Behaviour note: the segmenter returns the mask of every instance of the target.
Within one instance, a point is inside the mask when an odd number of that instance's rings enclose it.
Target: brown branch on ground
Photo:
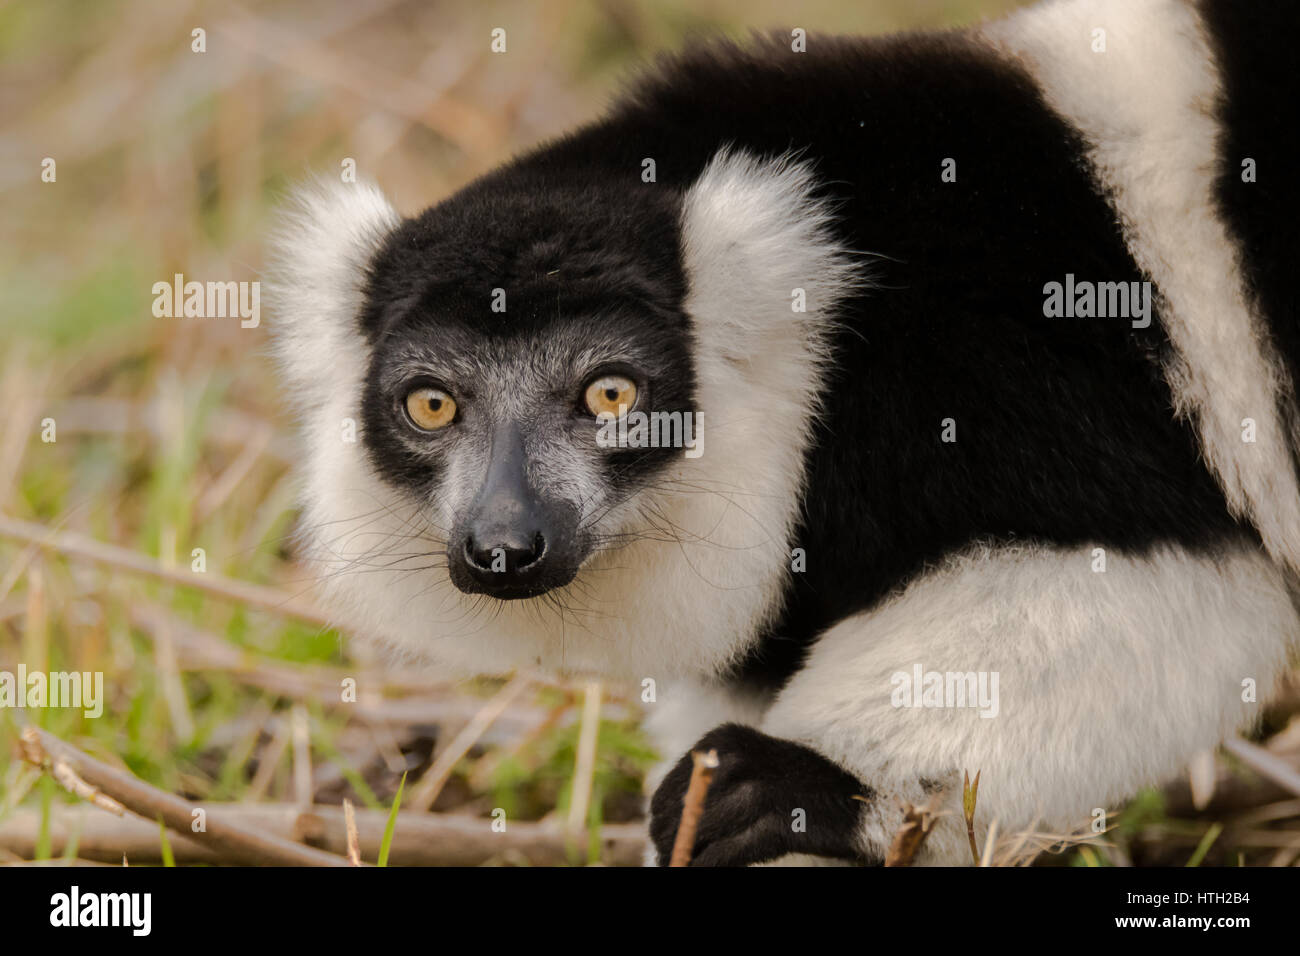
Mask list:
[[[112,567],[119,570],[167,581],[174,584],[197,589],[233,601],[325,627],[333,626],[332,619],[320,609],[296,596],[263,586],[210,573],[198,574],[176,568],[169,568],[150,556],[77,533],[48,528],[40,524],[0,515],[0,536],[20,541],[39,549]]]
[[[189,672],[220,671],[243,684],[295,700],[312,701],[369,723],[401,725],[419,724],[464,725],[481,714],[483,701],[460,692],[455,681],[413,677],[389,671],[365,670],[319,664],[306,665],[275,658],[233,645],[221,637],[191,624],[159,605],[139,601],[128,609],[129,621],[151,639],[158,628],[167,627],[176,646],[181,670]],[[493,720],[491,728],[483,732],[482,740],[496,743],[503,737],[512,741],[551,728],[560,713],[514,702]],[[623,720],[632,712],[625,701],[605,693],[602,719]],[[353,678],[358,686],[374,693],[360,695],[356,701],[343,701],[341,691],[343,678]],[[534,673],[524,675],[533,686],[554,688],[568,694],[568,686]]]
[[[710,750],[706,753],[692,751],[693,768],[683,803],[683,809],[669,862],[670,867],[688,867],[692,855],[697,831],[714,770],[720,765],[716,750]]]
[[[231,672],[243,682],[284,696],[299,698],[322,698],[327,701],[340,700],[343,678],[353,678],[359,686],[380,695],[397,694],[426,694],[454,689],[454,681],[410,677],[399,673],[317,663],[306,665],[275,658],[232,643],[222,636],[200,629],[169,609],[149,601],[134,601],[127,610],[129,622],[151,639],[164,628],[171,632],[178,652],[181,670]]]
[[[152,823],[160,817],[168,828],[195,842],[211,846],[226,858],[250,864],[302,866],[347,866],[346,858],[318,850],[239,824],[211,817],[204,808],[147,784],[130,774],[97,761],[54,735],[35,727],[26,727],[21,734],[21,750],[25,761],[52,771],[56,765],[63,764],[87,787],[111,798],[124,808]],[[196,810],[205,810],[205,828],[197,833],[192,826]]]
[[[558,818],[540,822],[511,820],[506,831],[492,830],[492,819],[464,814],[400,812],[390,852],[389,866],[474,866],[503,861],[526,861],[534,865],[563,865],[569,861],[566,828]],[[52,806],[49,823],[50,855],[60,857],[71,842],[79,859],[121,865],[123,854],[135,865],[161,863],[158,823],[133,816],[116,817],[85,804]],[[240,825],[286,840],[298,841],[345,859],[348,835],[344,808],[317,805],[306,811],[290,803],[214,803],[206,805],[209,831],[214,820]],[[645,827],[640,823],[604,824],[600,830],[601,862],[613,866],[642,866],[646,843]],[[21,806],[0,821],[0,858],[7,852],[25,861],[34,858],[41,830],[41,809]],[[187,832],[170,839],[177,865],[270,863],[231,854],[222,847],[197,841],[202,835]],[[360,856],[365,860],[377,859],[388,817],[387,810],[356,808],[354,812]]]

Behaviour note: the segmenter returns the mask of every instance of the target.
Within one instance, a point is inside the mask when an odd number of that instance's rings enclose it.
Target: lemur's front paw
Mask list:
[[[854,796],[871,797],[870,791],[852,775],[809,748],[736,724],[724,724],[710,731],[692,749],[704,752],[714,748],[719,758],[698,827],[691,866],[739,866],[773,860],[790,852],[848,859],[862,859],[854,843],[863,803]],[[650,833],[660,866],[668,863],[677,832],[693,764],[688,752],[667,775],[651,800]]]

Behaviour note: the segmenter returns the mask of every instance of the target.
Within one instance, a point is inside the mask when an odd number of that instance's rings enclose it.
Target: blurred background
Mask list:
[[[79,803],[13,748],[23,722],[40,726],[101,761],[205,805],[221,804],[267,830],[343,852],[342,801],[357,807],[362,857],[371,862],[404,773],[402,812],[391,845],[393,863],[635,863],[640,859],[641,776],[655,755],[639,732],[632,691],[616,686],[568,686],[535,676],[452,685],[433,675],[394,670],[323,623],[293,551],[292,443],[265,352],[266,328],[244,329],[237,320],[155,318],[153,284],[181,273],[191,280],[256,281],[269,214],[287,185],[313,171],[336,175],[346,159],[381,184],[402,213],[415,213],[520,150],[593,116],[610,99],[625,71],[692,36],[769,29],[871,33],[966,24],[1023,5],[1012,0],[767,0],[472,2],[46,2],[0,3],[0,199],[3,203],[0,342],[0,669],[103,671],[106,703],[99,720],[72,710],[0,710],[0,861],[223,862],[154,826]],[[1050,863],[1295,863],[1300,809],[1227,758],[1210,754],[1200,768],[1195,801],[1186,782],[1137,801],[1107,845],[1071,849]],[[1264,735],[1300,752],[1285,709],[1273,713]],[[484,822],[501,809],[511,822],[510,840],[483,840]],[[356,702],[341,702],[340,685],[351,676],[365,689]],[[507,53],[489,52],[494,27],[507,30]]]

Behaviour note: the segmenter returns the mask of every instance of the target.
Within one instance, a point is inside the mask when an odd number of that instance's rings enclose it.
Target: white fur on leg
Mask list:
[[[1217,559],[1164,548],[1143,559],[1109,554],[1105,572],[1093,572],[1091,550],[1024,547],[967,552],[912,583],[903,593],[876,609],[835,625],[816,645],[807,665],[783,691],[764,719],[763,731],[805,743],[853,772],[877,792],[861,837],[867,852],[882,856],[901,820],[896,797],[924,804],[920,778],[948,785],[981,771],[977,822],[982,830],[995,817],[1003,834],[1032,826],[1061,833],[1090,823],[1095,807],[1110,811],[1140,788],[1177,775],[1192,756],[1257,718],[1259,705],[1243,701],[1243,681],[1254,680],[1261,703],[1273,688],[1300,629],[1281,571],[1259,550],[1245,546]],[[927,672],[998,672],[998,715],[985,718],[973,707],[895,707],[896,673],[912,674],[915,664]],[[923,861],[957,863],[969,860],[958,787],[946,794],[946,816],[926,844]]]
[[[732,722],[758,728],[770,701],[768,697],[746,691],[695,680],[686,679],[658,685],[656,702],[643,705],[645,716],[643,728],[659,752],[662,761],[646,775],[645,788],[647,795],[651,795],[675,763],[690,750],[701,737],[719,725]]]

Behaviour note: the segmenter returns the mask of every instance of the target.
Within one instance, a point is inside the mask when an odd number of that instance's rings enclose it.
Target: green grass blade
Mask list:
[[[1221,824],[1215,822],[1206,832],[1191,857],[1185,865],[1187,867],[1198,867],[1225,827]]]
[[[161,816],[158,816],[158,822],[160,833],[160,839],[162,862],[164,867],[175,867],[175,863],[173,854],[167,834],[167,830],[165,825]]]
[[[42,776],[39,782],[40,818],[34,855],[34,859],[38,861],[50,860],[52,853],[51,820],[53,807],[55,783],[49,776]]]
[[[397,816],[407,774],[404,771],[389,814],[379,852],[377,866],[386,867],[397,820]]]
[[[62,857],[65,863],[73,863],[77,858],[82,826],[79,818],[78,821],[71,827],[64,850]]]

